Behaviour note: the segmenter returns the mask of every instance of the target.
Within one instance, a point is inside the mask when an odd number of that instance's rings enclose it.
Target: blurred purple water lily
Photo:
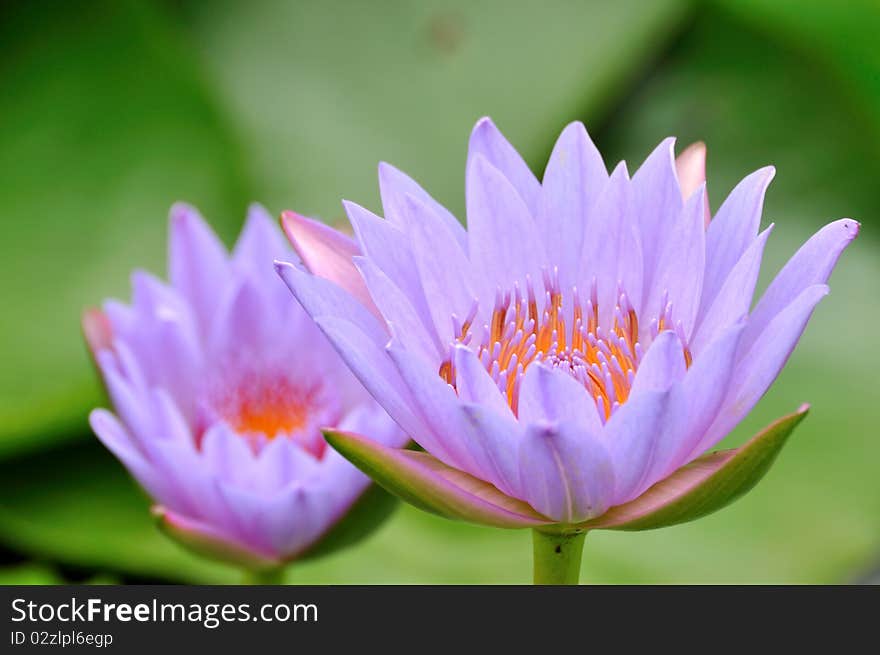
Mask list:
[[[697,459],[732,430],[765,392],[788,359],[813,310],[829,290],[825,284],[841,252],[858,233],[859,223],[846,218],[825,226],[790,259],[750,312],[764,246],[773,225],[759,233],[764,193],[775,172],[771,166],[752,173],[733,190],[710,221],[705,186],[705,146],[691,145],[676,162],[673,139],[663,140],[631,178],[623,162],[610,173],[581,123],[570,124],[557,140],[541,183],[488,118],[478,122],[470,138],[466,175],[467,229],[414,181],[388,164],[380,164],[379,181],[385,220],[356,204],[344,203],[359,243],[336,249],[332,230],[289,212],[282,218],[287,231],[313,275],[285,262],[277,265],[280,275],[374,397],[427,452],[393,451],[353,434],[327,433],[331,443],[385,486],[418,505],[444,515],[503,527],[538,527],[545,532],[577,532],[596,527],[635,529],[678,523],[719,508],[748,489],[761,476],[806,408],[771,426],[739,450]]]
[[[272,258],[295,256],[266,212],[255,205],[231,256],[193,207],[175,205],[170,215],[170,285],[140,270],[132,275],[133,299],[130,306],[111,300],[84,315],[84,329],[116,413],[95,409],[89,417],[94,430],[157,504],[153,509],[164,529],[196,550],[254,568],[271,568],[312,550],[338,523],[345,519],[368,486],[370,480],[326,444],[320,430],[325,426],[356,431],[386,445],[401,446],[406,440],[401,431],[355,379],[274,273]]]

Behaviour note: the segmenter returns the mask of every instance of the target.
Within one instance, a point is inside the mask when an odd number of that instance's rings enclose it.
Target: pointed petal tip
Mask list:
[[[85,309],[81,317],[81,327],[87,344],[93,354],[105,349],[109,349],[112,345],[113,335],[112,326],[106,314],[100,309],[95,306]]]
[[[178,201],[173,203],[169,211],[169,219],[174,224],[180,224],[192,220],[201,218],[200,214],[197,208],[193,205],[184,201]]]
[[[497,128],[491,117],[487,116],[483,116],[477,120],[472,131],[472,134],[485,130],[497,130]]]

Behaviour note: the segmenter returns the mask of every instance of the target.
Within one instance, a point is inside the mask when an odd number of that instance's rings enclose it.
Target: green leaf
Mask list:
[[[325,430],[325,438],[340,453],[387,490],[423,510],[449,518],[502,528],[535,527],[552,523],[521,501],[508,497],[490,484],[444,464],[425,452],[390,448],[356,434]]]
[[[237,583],[241,575],[237,570],[192,555],[158,531],[150,514],[150,505],[120,464],[94,439],[89,444],[63,448],[37,457],[20,458],[4,465],[0,479],[0,532],[5,546],[45,560],[53,560],[102,571],[116,571],[144,577],[191,582]]]
[[[5,567],[0,568],[0,585],[44,585],[63,584],[66,582],[50,568],[41,564],[29,563]]]
[[[611,529],[632,531],[654,529],[691,521],[712,513],[730,504],[753,488],[767,472],[794,429],[806,415],[809,407],[805,404],[796,412],[779,419],[738,449],[717,452],[704,456],[681,468],[629,503],[612,508],[602,516],[583,524],[586,529]]]
[[[32,449],[85,434],[85,412],[103,401],[78,328],[82,309],[112,295],[127,298],[129,272],[139,266],[163,272],[168,207],[177,199],[198,203],[226,237],[243,218],[246,202],[246,177],[238,165],[238,150],[204,86],[192,54],[155,3],[74,0],[46,10],[40,3],[16,3],[3,8],[0,37],[4,46],[0,68],[0,170],[4,237],[0,246],[0,273],[5,308],[0,317],[0,456]]]

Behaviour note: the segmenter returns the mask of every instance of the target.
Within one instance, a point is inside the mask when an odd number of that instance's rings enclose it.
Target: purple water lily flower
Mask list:
[[[775,172],[771,166],[752,173],[733,190],[710,221],[705,185],[705,146],[696,143],[675,160],[673,138],[662,142],[632,177],[622,162],[610,174],[582,124],[571,123],[557,140],[541,183],[489,119],[482,119],[471,134],[466,173],[467,229],[413,180],[384,162],[378,170],[385,220],[356,204],[344,202],[359,247],[338,250],[326,228],[290,213],[283,218],[289,235],[313,274],[279,262],[279,274],[370,392],[428,454],[388,450],[350,433],[327,435],[333,445],[390,489],[440,514],[506,527],[537,526],[542,534],[574,534],[596,527],[636,529],[685,521],[727,503],[756,482],[806,408],[772,426],[740,450],[695,460],[729,433],[756,404],[783,367],[817,303],[829,292],[825,284],[841,252],[858,233],[859,223],[846,218],[825,226],[792,257],[750,311],[764,247],[773,225],[759,232],[764,193]]]
[[[329,426],[361,432],[383,444],[400,447],[406,440],[401,431],[356,380],[272,270],[273,258],[295,256],[264,209],[254,205],[231,257],[194,208],[180,204],[171,208],[169,285],[140,270],[132,275],[133,299],[130,306],[111,300],[84,316],[84,329],[116,413],[95,409],[89,417],[94,431],[157,504],[154,510],[164,528],[192,548],[254,568],[271,568],[311,550],[349,513],[368,486],[370,480],[327,445],[320,430]]]

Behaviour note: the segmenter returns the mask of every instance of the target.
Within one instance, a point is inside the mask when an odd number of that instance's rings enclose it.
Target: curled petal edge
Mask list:
[[[630,502],[612,508],[602,516],[583,524],[584,529],[608,529],[634,531],[660,528],[691,521],[719,510],[738,499],[754,487],[765,475],[795,428],[807,414],[810,405],[804,404],[797,411],[776,420],[739,448],[714,452],[699,458],[680,468]]]
[[[542,516],[525,503],[504,494],[492,485],[455,468],[449,467],[427,453],[410,450],[389,448],[354,433],[324,430],[325,438],[336,450],[388,491],[419,508],[445,517],[503,528],[520,528],[550,525],[554,522]]]
[[[794,429],[808,413],[809,405],[804,404],[795,412],[775,421],[739,448],[711,453],[683,466],[630,502],[613,507],[601,516],[576,525],[560,525],[541,515],[524,502],[506,495],[490,484],[442,463],[427,453],[386,447],[357,434],[325,430],[325,438],[336,450],[387,490],[419,508],[449,518],[503,528],[540,528],[544,531],[575,532],[597,529],[606,529],[634,531],[660,528],[690,521],[712,513],[730,504],[753,488],[767,472]]]

